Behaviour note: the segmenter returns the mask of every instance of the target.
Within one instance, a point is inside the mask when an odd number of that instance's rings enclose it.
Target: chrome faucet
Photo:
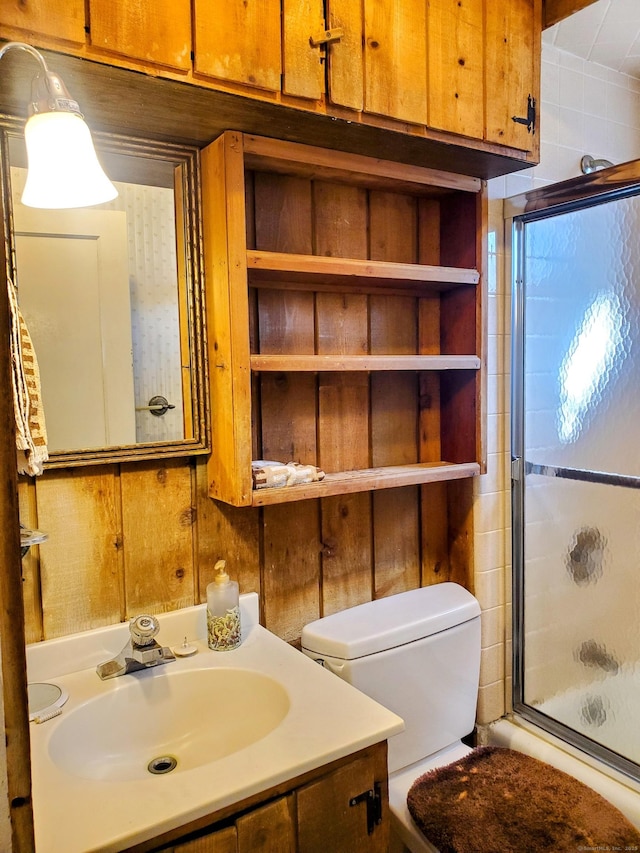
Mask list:
[[[132,618],[129,623],[130,636],[128,642],[119,654],[114,658],[99,664],[96,669],[98,675],[103,680],[156,666],[175,660],[175,656],[168,647],[164,647],[158,644],[155,638],[159,630],[159,622],[154,616],[142,614]]]

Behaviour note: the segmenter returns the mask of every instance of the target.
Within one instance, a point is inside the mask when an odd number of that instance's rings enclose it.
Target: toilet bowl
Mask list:
[[[458,584],[447,582],[379,599],[325,617],[305,626],[302,633],[302,651],[404,719],[405,731],[389,740],[389,795],[392,837],[391,853],[400,853],[405,847],[414,853],[432,853],[436,850],[416,826],[407,809],[406,795],[414,780],[428,771],[457,760],[472,751],[460,740],[474,728],[478,689],[480,660],[480,607],[474,596]]]

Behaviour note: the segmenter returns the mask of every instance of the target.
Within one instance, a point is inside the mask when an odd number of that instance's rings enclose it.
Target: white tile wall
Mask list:
[[[541,136],[541,160],[537,167],[491,181],[489,186],[488,289],[488,472],[477,480],[474,510],[475,538],[475,591],[483,609],[481,685],[478,708],[478,723],[486,723],[501,717],[510,706],[511,619],[509,433],[510,283],[502,211],[502,199],[554,182],[579,176],[581,159],[584,153],[616,163],[640,157],[640,81],[564,51],[554,44],[544,43],[542,55],[541,97],[539,128]]]

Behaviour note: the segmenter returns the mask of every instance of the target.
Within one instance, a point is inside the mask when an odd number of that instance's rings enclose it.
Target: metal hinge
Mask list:
[[[526,126],[529,133],[535,133],[536,119],[536,103],[535,99],[529,94],[527,102],[527,117],[519,117],[513,116],[512,121]]]
[[[367,830],[369,835],[372,834],[376,826],[382,822],[382,800],[380,783],[374,782],[374,788],[366,791],[355,797],[351,798],[349,802],[350,806],[356,806],[362,802],[366,802],[367,812]]]
[[[516,457],[511,459],[511,477],[512,481],[519,482],[522,476],[522,457]]]

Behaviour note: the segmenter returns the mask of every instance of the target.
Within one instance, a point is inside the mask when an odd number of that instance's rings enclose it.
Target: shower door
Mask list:
[[[640,778],[640,574],[640,161],[512,199],[514,283],[513,296],[512,433],[514,616],[514,711],[631,776]]]

